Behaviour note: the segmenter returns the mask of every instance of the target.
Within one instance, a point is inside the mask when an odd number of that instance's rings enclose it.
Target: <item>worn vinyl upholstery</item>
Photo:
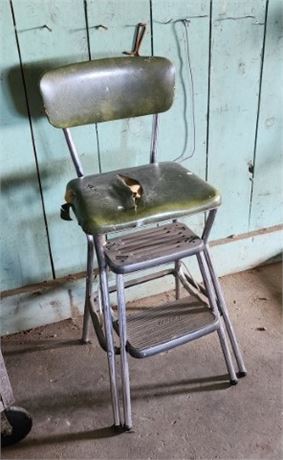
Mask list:
[[[46,113],[51,124],[58,128],[68,128],[86,124],[133,117],[163,112],[169,109],[172,104],[174,96],[175,76],[174,67],[170,61],[162,57],[114,57],[78,63],[65,66],[46,72],[41,79],[40,88]]]
[[[194,174],[178,164],[170,162],[164,162],[157,164],[152,164],[95,175],[90,175],[72,180],[67,184],[65,200],[71,205],[80,225],[87,234],[105,233],[122,229],[127,227],[156,222],[162,220],[175,218],[179,216],[192,214],[214,208],[220,205],[221,199],[218,191]],[[125,178],[130,179],[130,183],[137,184],[138,193],[133,193],[133,189],[125,182]]]
[[[173,102],[175,82],[175,70],[171,62],[164,57],[114,57],[73,64],[49,71],[41,78],[40,87],[46,112],[51,124],[60,128],[67,128],[92,123],[158,113],[168,110]],[[89,234],[106,233],[129,227],[142,225],[214,208],[220,204],[220,195],[214,188],[178,164],[171,162],[164,162],[82,177],[73,180],[68,183],[65,197],[68,204],[73,210],[83,230]]]

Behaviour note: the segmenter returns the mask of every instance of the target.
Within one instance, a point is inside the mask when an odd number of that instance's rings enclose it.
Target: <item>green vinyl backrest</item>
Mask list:
[[[68,128],[81,125],[118,119],[127,118],[163,112],[169,109],[173,102],[175,81],[175,69],[170,61],[162,57],[135,57],[130,56],[100,59],[68,65],[46,72],[41,79],[40,88],[46,113],[51,124],[58,128]]]

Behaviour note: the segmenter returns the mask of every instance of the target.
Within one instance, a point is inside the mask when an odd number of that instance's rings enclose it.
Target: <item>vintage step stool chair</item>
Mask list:
[[[244,376],[246,371],[224,300],[223,295],[210,258],[207,241],[221,199],[219,193],[211,186],[179,164],[172,162],[156,162],[156,143],[158,123],[158,113],[167,111],[173,103],[175,72],[172,62],[162,57],[118,57],[73,64],[49,71],[41,78],[40,87],[46,113],[51,124],[63,130],[78,177],[67,183],[66,202],[61,211],[62,218],[70,219],[68,212],[70,206],[87,237],[88,250],[83,340],[87,342],[89,321],[91,317],[100,344],[107,353],[114,420],[114,426],[130,429],[132,425],[128,357],[127,353],[137,358],[144,358],[170,349],[216,331],[220,341],[231,383],[238,383],[226,336],[227,331],[238,368],[238,376]],[[153,130],[149,164],[95,175],[84,174],[69,128],[82,125],[145,115],[153,114]],[[126,315],[125,289],[167,275],[174,275],[176,282],[176,300],[161,306],[149,308],[136,314]],[[197,236],[185,225],[176,220],[181,216],[201,213],[208,213],[202,236]],[[197,285],[183,266],[181,259],[193,255],[197,258],[203,282]],[[120,354],[124,420],[121,424],[115,360],[115,354]],[[126,274],[162,265],[172,263],[172,269],[165,269],[132,279],[124,280]],[[94,247],[97,258],[100,284],[99,293],[92,294]],[[117,290],[118,318],[110,305],[110,293]],[[108,239],[107,234],[137,227],[134,231]],[[110,286],[108,280],[110,271],[116,275],[116,286]],[[189,296],[180,300],[181,284],[188,292]],[[146,225],[171,220],[172,222],[144,228]],[[115,331],[119,337],[119,346],[115,346],[113,336]]]

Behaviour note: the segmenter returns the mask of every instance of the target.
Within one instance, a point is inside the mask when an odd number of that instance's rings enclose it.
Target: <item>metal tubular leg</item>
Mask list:
[[[154,163],[153,164],[157,162],[157,147],[158,127],[158,114],[154,114],[153,116],[152,133],[151,145],[150,152],[150,163]]]
[[[107,278],[106,269],[101,269],[100,274],[101,287],[102,295],[103,311],[105,327],[105,331],[107,346],[107,353],[109,372],[110,385],[114,423],[115,426],[120,426],[120,419],[119,400],[117,382],[116,369],[115,354],[113,337],[112,326],[112,321],[110,311],[108,293],[108,285]]]
[[[230,381],[232,384],[236,384],[238,380],[237,379],[230,352],[222,321],[216,303],[213,288],[207,267],[205,258],[203,252],[197,253],[197,257],[199,265],[202,276],[212,308],[215,314],[220,320],[220,325],[218,331],[217,331],[224,356],[228,372],[230,376]]]
[[[69,128],[64,128],[63,130],[65,138],[66,141],[68,146],[71,157],[78,177],[80,177],[84,176],[84,172],[82,166],[76,147],[74,142]]]
[[[204,254],[211,277],[212,281],[223,318],[227,331],[232,347],[234,354],[238,367],[239,372],[238,376],[241,377],[246,376],[247,372],[243,359],[242,354],[237,341],[233,326],[229,317],[228,310],[226,304],[218,278],[215,273],[212,262],[207,245],[204,250]]]
[[[103,312],[105,331],[109,372],[110,385],[114,423],[115,427],[120,427],[120,422],[119,397],[117,383],[116,368],[114,344],[113,336],[112,321],[110,309],[110,302],[108,288],[108,284],[107,269],[103,249],[103,235],[97,235],[94,241],[96,250],[99,269],[100,287],[101,288]]]
[[[93,238],[91,235],[87,235],[87,268],[86,279],[85,302],[84,309],[83,326],[82,339],[82,343],[89,343],[89,339],[90,319],[91,321],[90,314],[90,309],[89,305],[90,301],[90,298],[92,294],[93,274],[93,259],[94,253]]]
[[[210,210],[205,224],[202,236],[202,240],[206,243],[208,239],[212,226],[214,222],[217,210],[218,209],[213,209],[211,210]]]
[[[123,275],[119,274],[117,276],[117,293],[118,303],[119,325],[120,347],[121,361],[121,377],[122,381],[123,401],[124,420],[124,424],[125,428],[129,430],[132,426],[131,408],[130,387],[129,372],[127,350],[126,351],[127,336],[126,313],[125,297],[124,292],[124,284]]]
[[[175,294],[176,300],[180,299],[181,282],[179,276],[181,265],[181,261],[179,260],[178,259],[175,263]]]

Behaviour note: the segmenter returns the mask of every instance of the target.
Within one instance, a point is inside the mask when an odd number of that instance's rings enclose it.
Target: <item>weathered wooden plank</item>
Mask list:
[[[1,24],[0,28],[1,54],[1,109],[0,114],[1,138],[1,238],[1,289],[11,289],[52,277],[47,241],[35,162],[23,85],[11,12],[8,0],[0,1],[0,14]]]
[[[110,0],[106,2],[93,0],[88,0],[88,14],[90,30],[90,41],[92,58],[98,58],[110,56],[122,56],[122,51],[131,51],[136,24],[141,23],[146,23],[147,28],[140,51],[141,55],[151,55],[150,36],[150,5],[149,0],[139,0],[132,2],[125,0],[116,1]],[[106,171],[121,168],[128,166],[135,166],[149,162],[151,130],[151,117],[141,117],[133,119],[119,120],[114,122],[98,124],[102,171]],[[92,26],[103,25],[108,29],[94,27]]]
[[[250,228],[252,230],[257,228],[266,227],[278,224],[283,221],[283,176],[282,172],[283,162],[283,95],[282,91],[283,73],[283,4],[281,0],[271,0],[269,3],[267,23],[262,82],[258,130],[255,157],[254,184],[252,200]]]
[[[38,89],[38,80],[43,71],[49,68],[70,62],[88,60],[87,38],[83,2],[75,0],[47,1],[26,0],[13,0],[19,39],[24,66],[25,75],[32,116],[36,147],[38,157],[52,250],[56,274],[58,276],[84,269],[86,252],[84,236],[76,222],[72,223],[61,221],[59,213],[60,206],[64,201],[65,185],[67,181],[76,176],[70,160],[62,132],[53,128],[42,115],[42,105]],[[93,165],[88,171],[97,172],[98,165],[95,130],[93,126],[74,129],[74,137],[82,157],[82,162],[88,166]]]
[[[205,179],[206,151],[207,107],[208,77],[209,38],[209,24],[210,4],[209,0],[203,0],[197,3],[193,0],[163,1],[153,0],[152,4],[153,22],[154,54],[166,56],[174,63],[176,70],[176,88],[174,104],[170,111],[160,115],[160,122],[158,146],[159,160],[173,160],[180,156],[183,165]],[[203,224],[203,216],[186,219],[188,224],[198,232]],[[189,22],[183,22],[186,18]],[[188,160],[182,161],[185,157]]]
[[[263,37],[265,10],[265,0],[243,0],[235,2],[221,1],[213,2],[212,53],[211,59],[210,118],[208,172],[208,180],[222,191],[223,203],[218,215],[212,237],[224,237],[230,234],[238,234],[248,231],[249,204],[251,187],[249,164],[253,159],[256,119],[257,113],[261,55]]]
[[[213,24],[208,179],[222,190],[224,202],[217,220],[217,229],[214,238],[247,231],[251,175],[248,170],[253,153],[258,95],[265,0],[227,2],[213,1]],[[76,0],[13,0],[34,131],[52,250],[57,275],[83,270],[85,260],[85,238],[76,223],[64,223],[59,218],[59,206],[64,198],[65,183],[74,176],[62,134],[51,127],[43,116],[37,85],[40,73],[49,67],[68,62],[88,59],[87,35],[85,28],[84,2]],[[1,137],[5,159],[2,163],[3,222],[8,222],[2,258],[5,272],[3,285],[5,289],[50,277],[51,271],[32,147],[9,4],[7,0],[1,3],[3,40],[1,61],[4,70],[2,104],[3,125]],[[194,156],[183,164],[201,176],[205,177],[206,109],[208,73],[209,27],[209,0],[195,1],[152,0],[153,16],[154,53],[168,56],[177,66],[176,101],[171,111],[160,116],[159,160],[173,159],[181,153],[187,136],[187,152],[192,150],[192,92],[188,69],[185,28],[182,22],[166,24],[161,23],[173,19],[191,18],[187,28],[194,86],[196,121],[196,146]],[[280,167],[278,146],[282,143],[282,114],[280,102],[280,74],[275,66],[282,61],[280,22],[280,0],[271,0],[269,10],[255,167],[251,229],[279,223]],[[135,25],[139,22],[145,22],[149,25],[141,50],[142,54],[150,54],[150,0],[138,0],[134,2],[88,0],[90,44],[93,57],[120,55],[122,51],[130,49]],[[103,170],[144,163],[149,159],[151,119],[142,118],[134,120],[99,125]],[[73,130],[83,162],[91,172],[98,172],[98,164],[95,128],[91,126]],[[105,25],[108,29],[92,27],[100,24]],[[201,221],[197,220],[196,230]]]

